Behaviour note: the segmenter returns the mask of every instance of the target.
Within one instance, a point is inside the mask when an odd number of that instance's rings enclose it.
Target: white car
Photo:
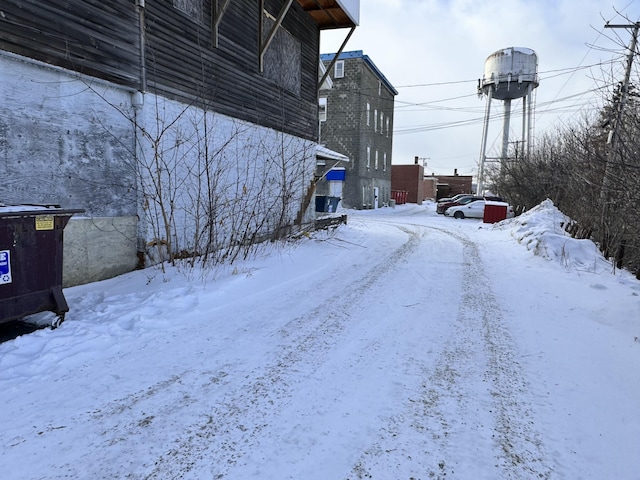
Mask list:
[[[444,211],[445,216],[450,216],[458,219],[469,218],[475,218],[484,219],[484,212],[487,201],[483,200],[477,200],[464,205],[453,206]],[[512,206],[502,202],[489,201],[489,205],[506,206],[507,209],[506,214],[506,218],[512,218],[514,215],[514,211]]]

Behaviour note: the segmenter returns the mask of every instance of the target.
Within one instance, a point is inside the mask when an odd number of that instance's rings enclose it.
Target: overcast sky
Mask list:
[[[455,168],[462,175],[477,175],[486,100],[477,96],[477,81],[483,75],[486,58],[497,50],[512,47],[524,47],[534,50],[538,56],[540,85],[535,92],[534,139],[561,126],[575,122],[602,105],[602,88],[623,79],[627,49],[631,39],[631,29],[605,28],[605,23],[618,24],[640,21],[640,0],[458,0],[361,0],[360,5],[360,23],[343,51],[362,50],[396,88],[393,164],[413,163],[415,155],[427,161],[427,173],[452,174]],[[491,105],[493,119],[489,126],[487,157],[499,155],[501,147],[503,102],[494,100]],[[332,53],[337,51],[348,33],[348,28],[321,33],[321,53]],[[521,140],[522,100],[513,100],[509,141]],[[633,75],[640,71],[639,58]]]

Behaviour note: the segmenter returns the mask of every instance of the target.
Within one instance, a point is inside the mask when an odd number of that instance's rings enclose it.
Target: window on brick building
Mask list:
[[[327,99],[326,97],[322,97],[318,99],[319,105],[319,121],[324,123],[327,119]]]
[[[336,62],[335,67],[334,74],[335,78],[343,78],[344,76],[344,60],[340,60]]]
[[[367,169],[370,169],[371,167],[371,147],[369,146],[367,146],[367,154],[366,165]]]

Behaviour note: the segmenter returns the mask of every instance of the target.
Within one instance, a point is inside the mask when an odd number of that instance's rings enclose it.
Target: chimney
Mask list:
[[[457,169],[458,168],[454,169],[454,176],[458,176],[458,172]]]
[[[415,165],[418,165],[419,159],[418,155],[417,157],[416,155],[414,158]]]

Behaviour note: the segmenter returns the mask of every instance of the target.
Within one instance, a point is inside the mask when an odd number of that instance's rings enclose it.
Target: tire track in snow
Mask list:
[[[500,447],[496,454],[501,478],[550,478],[552,471],[546,464],[548,460],[539,434],[533,424],[533,415],[528,405],[519,403],[528,388],[524,375],[517,360],[516,346],[510,335],[506,321],[491,287],[491,281],[485,274],[478,245],[463,237],[451,234],[462,242],[464,250],[465,293],[459,314],[459,319],[463,319],[462,323],[470,327],[470,323],[481,321],[483,345],[487,361],[485,377],[493,400],[493,411],[495,422],[495,441]]]
[[[507,478],[511,479],[550,478],[552,473],[540,437],[533,425],[533,417],[528,406],[519,403],[527,386],[518,363],[514,345],[489,280],[485,275],[478,246],[460,234],[430,226],[434,230],[456,239],[462,246],[462,293],[457,313],[448,338],[435,363],[415,359],[414,370],[425,379],[420,389],[409,398],[404,413],[394,416],[380,434],[380,438],[365,451],[346,479],[383,479],[375,472],[388,470],[395,465],[396,478]],[[491,465],[491,472],[477,470],[482,466]],[[487,394],[474,399],[474,393],[485,390]],[[493,425],[482,425],[485,418],[493,419]]]
[[[319,365],[330,350],[336,339],[353,321],[351,313],[360,309],[363,301],[368,298],[367,293],[377,285],[386,281],[385,277],[391,273],[398,264],[406,259],[420,242],[424,229],[409,228],[393,225],[408,235],[406,241],[394,250],[381,258],[373,267],[367,269],[362,276],[362,282],[343,292],[341,306],[328,313],[326,306],[333,298],[319,298],[315,308],[297,316],[283,326],[279,332],[283,340],[282,348],[272,363],[248,375],[246,383],[227,394],[223,401],[200,411],[201,421],[189,426],[187,434],[183,433],[173,440],[173,446],[155,460],[155,467],[142,478],[148,479],[187,478],[203,463],[211,466],[212,478],[222,479],[248,454],[255,439],[268,425],[270,418],[275,417],[295,384],[304,380],[303,373],[309,370],[308,366],[296,368],[302,362]]]

